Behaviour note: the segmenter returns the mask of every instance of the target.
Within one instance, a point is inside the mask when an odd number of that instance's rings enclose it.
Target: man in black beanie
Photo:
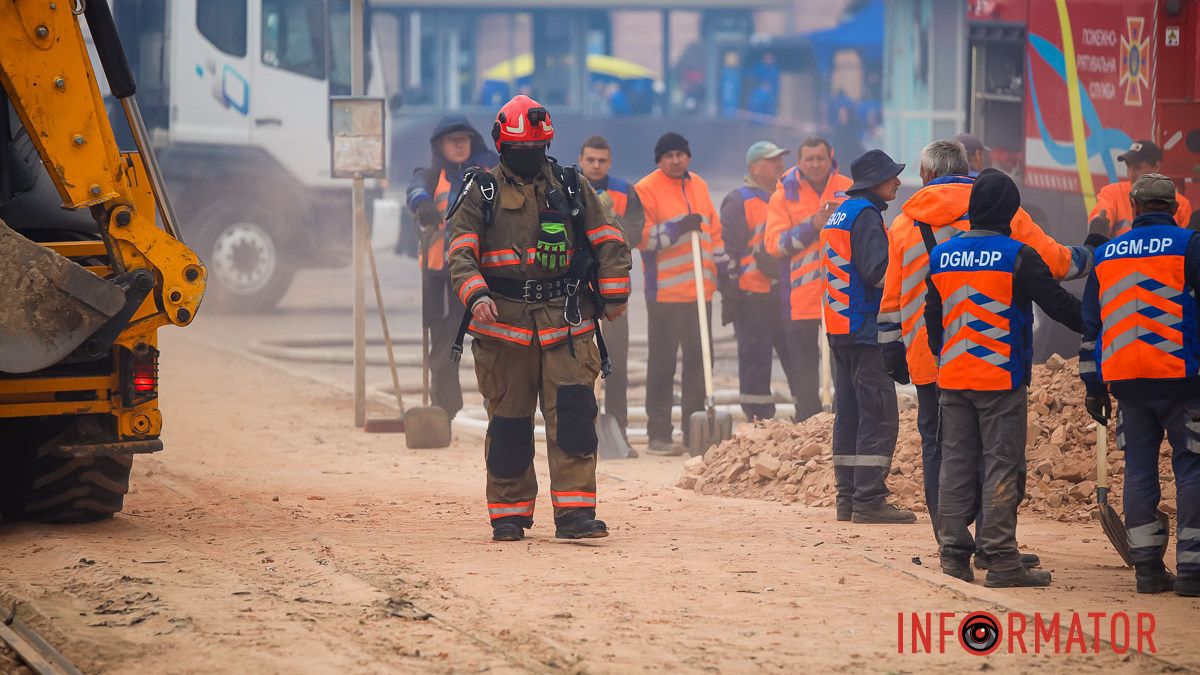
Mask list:
[[[1036,302],[1049,317],[1077,332],[1082,332],[1080,301],[1060,286],[1037,251],[1011,238],[1011,221],[1020,207],[1019,189],[1006,174],[991,168],[982,172],[972,188],[969,204],[970,231],[932,248],[925,315],[930,349],[939,361],[938,379],[943,459],[940,474],[938,526],[942,572],[963,580],[974,581],[970,561],[977,545],[967,528],[977,512],[977,499],[982,498],[982,523],[978,526],[978,548],[991,560],[985,583],[986,587],[1049,586],[1051,573],[1022,566],[1016,536],[1017,508],[1024,494],[1022,469],[1027,435],[1027,392],[1032,366],[1032,302]],[[983,495],[977,496],[977,478],[983,468]]]

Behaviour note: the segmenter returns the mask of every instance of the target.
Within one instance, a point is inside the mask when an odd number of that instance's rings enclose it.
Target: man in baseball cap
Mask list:
[[[1132,185],[1143,175],[1160,172],[1163,155],[1162,149],[1150,140],[1140,140],[1132,143],[1129,149],[1116,159],[1126,165],[1128,180],[1107,184],[1097,195],[1097,201],[1089,216],[1089,230],[1112,238],[1129,231],[1134,216],[1130,201]],[[1192,214],[1192,209],[1189,201],[1181,194],[1177,194],[1178,207],[1174,214],[1177,223],[1181,226],[1188,227]]]
[[[990,151],[978,136],[968,133],[961,133],[954,139],[963,146],[967,153],[969,168],[968,177],[975,178],[985,169],[990,167]]]

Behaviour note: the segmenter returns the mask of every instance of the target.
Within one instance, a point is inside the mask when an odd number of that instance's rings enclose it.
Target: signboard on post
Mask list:
[[[350,96],[346,97],[332,97],[330,101],[331,139],[331,174],[333,178],[386,178],[385,108],[383,98]]]

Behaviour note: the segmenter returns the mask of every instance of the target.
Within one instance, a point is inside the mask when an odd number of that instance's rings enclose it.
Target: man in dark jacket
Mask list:
[[[450,278],[445,261],[449,232],[443,220],[448,205],[454,202],[462,187],[464,174],[470,167],[493,168],[498,162],[498,155],[487,147],[483,138],[463,116],[452,115],[441,118],[431,137],[431,165],[416,170],[407,190],[407,204],[414,214],[421,228],[419,265],[422,271],[422,326],[430,331],[431,403],[442,408],[452,417],[462,408],[462,395],[458,375],[458,364],[452,361],[449,354],[465,309],[450,288]]]
[[[894,383],[884,370],[876,325],[888,261],[888,241],[882,213],[895,197],[901,182],[898,177],[904,167],[878,149],[865,153],[850,165],[853,183],[847,191],[849,198],[830,217],[820,233],[824,276],[823,305],[825,328],[833,357],[835,376],[836,415],[833,433],[833,459],[837,489],[837,520],[859,523],[914,523],[916,514],[885,502],[888,492],[885,482],[891,463],[898,432],[898,408]]]

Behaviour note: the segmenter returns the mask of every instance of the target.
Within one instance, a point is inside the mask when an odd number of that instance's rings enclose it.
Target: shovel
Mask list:
[[[431,449],[448,447],[451,443],[451,428],[449,416],[445,409],[430,405],[429,336],[431,331],[425,324],[426,306],[426,289],[422,288],[422,390],[422,406],[408,409],[405,415],[406,435],[406,446],[411,449]]]
[[[1102,529],[1126,565],[1133,567],[1134,563],[1131,559],[1127,532],[1121,518],[1108,502],[1109,487],[1107,457],[1107,426],[1096,424],[1097,480],[1096,496]],[[1170,530],[1169,517],[1160,508],[1156,513],[1156,518],[1165,532]]]
[[[1108,498],[1109,491],[1107,453],[1108,436],[1106,425],[1096,424],[1096,447],[1097,477],[1096,498],[1101,525],[1104,532],[1112,545],[1127,566],[1133,565],[1130,555],[1128,537],[1121,518],[1109,503]]]
[[[369,245],[364,242],[359,242],[366,250],[371,269],[376,302],[393,383],[399,413],[399,417],[367,417],[363,428],[366,433],[405,433],[405,411],[399,384],[398,372],[395,359],[382,296],[378,271],[373,251]]]
[[[613,415],[605,413],[597,413],[596,424],[596,429],[598,441],[597,451],[601,459],[624,459],[638,456],[624,436],[616,419]],[[600,390],[600,382],[598,379],[595,386],[598,395]]]
[[[709,448],[732,436],[733,423],[731,414],[727,412],[718,412],[715,407],[711,349],[699,233],[691,231],[691,245],[696,292],[705,389],[705,410],[692,413],[688,420],[688,453],[693,456],[702,455]]]

